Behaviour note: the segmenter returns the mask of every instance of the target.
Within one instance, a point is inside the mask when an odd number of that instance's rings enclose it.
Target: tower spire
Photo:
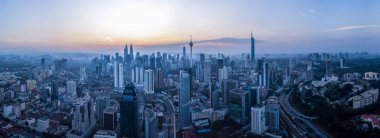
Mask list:
[[[192,39],[192,35],[190,35],[190,44],[189,42],[190,50],[190,65],[191,69],[193,65],[192,56],[192,50],[193,44]]]

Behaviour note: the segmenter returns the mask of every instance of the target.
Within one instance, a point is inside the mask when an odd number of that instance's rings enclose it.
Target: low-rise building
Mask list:
[[[357,109],[362,108],[364,107],[378,102],[378,89],[373,89],[375,90],[369,90],[360,94],[361,95],[357,95],[350,98],[349,101],[353,100],[352,101],[353,105],[352,106],[353,109]]]
[[[365,72],[364,77],[364,79],[369,80],[379,80],[379,73],[373,72]]]
[[[94,135],[93,138],[117,138],[117,133],[113,131],[105,130],[101,130],[97,131]]]

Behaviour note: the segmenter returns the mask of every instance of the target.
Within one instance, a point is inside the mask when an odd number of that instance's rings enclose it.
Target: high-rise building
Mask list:
[[[144,68],[142,66],[138,65],[138,66],[133,67],[131,71],[131,78],[132,82],[136,84],[143,83],[144,81],[144,76],[143,78],[144,74]]]
[[[154,53],[152,53],[149,59],[149,65],[151,69],[155,70],[156,68],[156,58]]]
[[[3,116],[6,117],[6,118],[11,116],[13,112],[13,105],[11,104],[3,104]]]
[[[42,58],[41,61],[41,66],[45,66],[45,58]]]
[[[312,61],[308,61],[308,63],[307,70],[311,70],[312,69],[312,65],[313,65]]]
[[[155,90],[159,89],[165,86],[164,79],[164,73],[162,69],[161,68],[157,68],[156,71],[154,79],[155,77],[155,81],[153,82],[155,82],[154,87],[155,85]]]
[[[271,96],[266,100],[265,111],[265,124],[269,129],[278,130],[279,130],[279,112],[280,108],[278,102],[278,98],[275,96]]]
[[[163,64],[162,66],[163,62],[163,57],[162,57],[160,52],[157,52],[157,55],[155,61],[156,59],[155,63],[156,61],[156,68],[155,69],[159,68],[163,68]]]
[[[134,61],[134,56],[132,44],[131,42],[130,47],[130,52],[129,56],[131,61]]]
[[[261,135],[262,134],[266,131],[265,120],[265,106],[259,105],[258,105],[254,107],[251,107],[251,132],[255,134]]]
[[[223,103],[224,106],[228,106],[229,99],[227,98],[229,98],[229,94],[230,90],[238,88],[238,82],[237,80],[233,80],[229,79],[231,80],[222,80],[221,85],[221,92]]]
[[[137,138],[138,136],[138,105],[135,87],[133,83],[129,83],[128,85],[127,83],[124,89],[120,103],[120,133],[121,137],[133,137]]]
[[[146,93],[154,93],[154,71],[150,69],[146,70],[145,69],[144,76],[144,89]]]
[[[192,37],[191,37],[189,45],[190,47],[190,68],[194,67],[193,66],[193,62],[192,53],[193,42],[192,41]]]
[[[250,92],[247,91],[242,89],[236,88],[238,89],[234,89],[230,90],[229,99],[228,111],[231,116],[231,118],[241,125],[245,125],[248,123],[249,117],[249,112],[251,105],[250,103],[251,99]]]
[[[37,84],[36,80],[28,80],[26,81],[27,85],[27,90],[30,91],[36,88],[36,82]]]
[[[47,132],[47,130],[49,127],[49,118],[45,117],[42,117],[38,119],[37,122],[37,126],[36,130],[40,132]]]
[[[72,94],[76,94],[76,82],[71,80],[69,81],[67,81],[66,84],[66,88],[68,93]]]
[[[207,61],[206,61],[204,65],[204,82],[209,83],[211,83],[211,70],[212,72],[211,62]]]
[[[211,107],[214,108],[218,108],[219,106],[219,96],[220,90],[216,89],[217,90],[211,90]]]
[[[200,56],[200,60],[196,70],[196,79],[197,79],[202,82],[204,81],[204,70],[205,58],[205,54],[202,53],[198,56]]]
[[[84,83],[85,82],[87,78],[86,71],[86,67],[84,66],[80,66],[80,80],[78,80],[82,83]]]
[[[2,103],[4,101],[5,97],[5,92],[4,88],[0,87],[0,103]]]
[[[331,61],[330,60],[326,60],[325,64],[326,62],[326,71],[325,75],[328,76],[332,75],[331,74]]]
[[[344,67],[344,63],[345,61],[343,57],[341,57],[340,60],[340,68],[343,69]]]
[[[103,121],[102,125],[104,130],[115,130],[115,129],[117,125],[117,109],[114,107],[106,107],[108,108],[104,109],[103,113],[103,117],[102,121]]]
[[[57,107],[58,105],[58,95],[59,95],[57,83],[54,79],[51,84],[51,98],[50,98],[52,102],[53,106],[53,107]]]
[[[286,68],[286,76],[289,77],[290,77],[291,73],[290,67],[288,65]]]
[[[179,122],[181,127],[185,127],[189,126],[191,122],[190,119],[190,104],[189,106],[190,98],[190,76],[188,72],[181,70],[180,73],[180,82],[179,101],[179,106],[180,104],[179,111]]]
[[[218,80],[221,81],[225,79],[228,79],[228,75],[230,75],[228,73],[229,71],[227,67],[228,66],[224,66],[224,67],[218,70]]]
[[[187,61],[186,52],[186,48],[184,45],[183,50],[182,63],[182,67],[185,68],[187,67]]]
[[[249,90],[251,94],[251,103],[252,105],[256,105],[260,104],[260,89],[262,88],[258,87],[251,87]]]
[[[48,99],[50,99],[49,95],[51,87],[50,89],[50,87],[46,87],[43,89],[42,89],[41,93],[42,91],[41,97],[41,101],[46,102],[48,102]]]
[[[28,69],[28,80],[34,80],[34,77],[33,70],[30,66]]]
[[[251,57],[250,55],[251,59],[251,60],[252,65],[255,61],[255,42],[252,31],[251,33]]]
[[[106,108],[108,106],[108,102],[107,102],[109,98],[109,97],[104,95],[100,95],[96,97],[96,115],[95,113],[97,120],[97,122],[101,125],[99,126],[103,126],[103,112]]]
[[[124,82],[124,73],[123,64],[116,61],[114,63],[114,87],[117,88],[122,89]]]
[[[130,61],[129,62],[130,58],[128,51],[128,46],[126,43],[124,50],[124,63],[129,63]]]
[[[269,88],[270,84],[270,74],[269,63],[265,62],[264,61],[263,68],[263,85],[264,87]]]
[[[156,113],[152,110],[148,108],[146,108],[144,112],[144,121],[145,131],[144,135],[145,133],[145,138],[157,138],[158,136],[158,121]]]
[[[77,100],[74,106],[73,116],[72,123],[72,130],[69,131],[66,136],[70,138],[79,137],[87,137],[91,132],[96,123],[95,116],[94,117],[93,103],[92,99],[88,96],[85,97],[78,100]]]

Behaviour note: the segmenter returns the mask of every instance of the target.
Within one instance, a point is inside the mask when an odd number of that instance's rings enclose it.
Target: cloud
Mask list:
[[[15,43],[27,43],[40,42],[40,40],[32,39],[24,39],[9,37],[11,38],[1,39],[0,38],[0,42],[4,42]]]
[[[300,10],[298,10],[299,14],[304,17],[305,15],[306,17],[305,13]]]
[[[380,26],[376,25],[358,25],[354,26],[343,26],[335,28],[326,29],[320,32],[327,32],[342,31],[348,30],[363,29],[373,28],[377,28]]]
[[[314,9],[309,9],[308,12],[312,14],[319,14],[319,12],[318,12]]]
[[[100,40],[103,41],[107,43],[108,44],[114,45],[112,44],[114,44],[114,40],[110,37],[105,37]]]

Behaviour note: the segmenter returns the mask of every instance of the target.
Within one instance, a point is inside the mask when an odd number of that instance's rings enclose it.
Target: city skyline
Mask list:
[[[320,1],[271,1],[267,2],[259,1],[241,1],[237,2],[225,1],[214,2],[210,1],[115,1],[110,2],[100,1],[74,1],[70,2],[54,1],[35,2],[31,1],[7,1],[0,5],[1,26],[0,37],[0,45],[3,49],[0,54],[36,52],[44,53],[53,52],[112,53],[116,51],[121,52],[125,44],[133,44],[136,50],[145,53],[160,51],[172,51],[180,53],[183,46],[187,46],[191,34],[194,42],[194,53],[206,52],[213,53],[217,48],[219,52],[230,54],[249,53],[250,49],[250,32],[254,31],[256,42],[256,54],[266,54],[326,52],[345,52],[380,51],[378,46],[380,33],[380,19],[375,16],[380,14],[379,1],[336,1],[332,2]]]

